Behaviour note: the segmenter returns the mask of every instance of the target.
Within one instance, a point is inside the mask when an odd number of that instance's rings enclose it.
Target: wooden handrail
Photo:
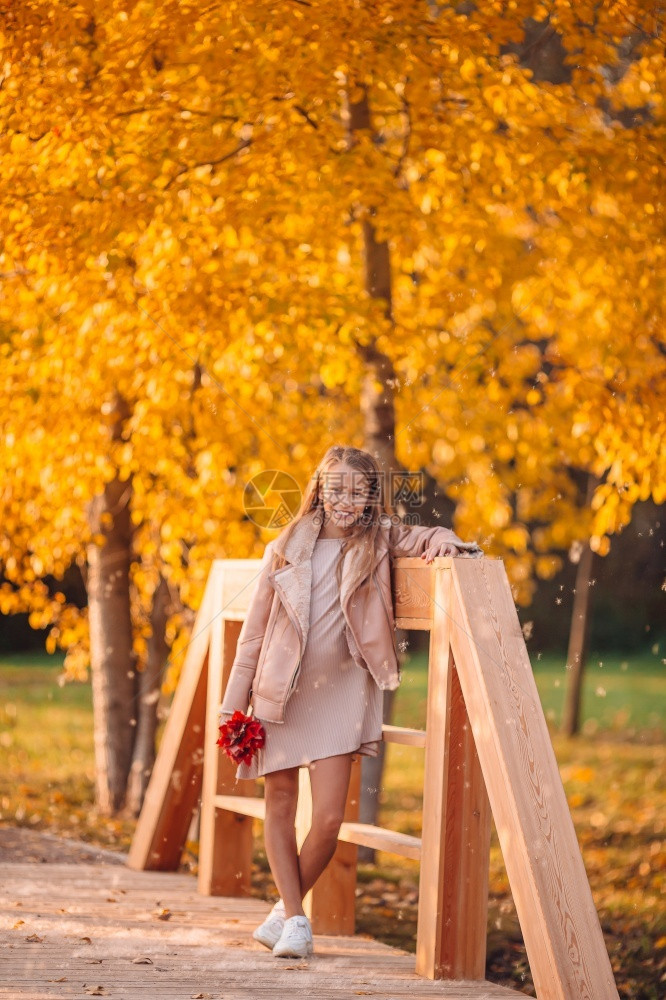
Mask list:
[[[385,742],[420,747],[425,747],[426,743],[426,731],[417,729],[394,726],[386,723],[382,727],[382,737]]]

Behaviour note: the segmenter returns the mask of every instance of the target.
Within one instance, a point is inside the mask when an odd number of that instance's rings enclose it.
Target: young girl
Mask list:
[[[400,685],[400,671],[395,643],[390,564],[393,557],[421,555],[428,563],[436,556],[481,556],[477,543],[465,543],[448,528],[406,526],[392,517],[385,495],[382,473],[371,454],[353,447],[333,446],[327,450],[310,480],[298,513],[278,537],[267,544],[257,583],[240,634],[220,713],[225,718],[238,709],[246,712],[251,699],[253,714],[263,722],[266,743],[249,764],[240,763],[235,776],[241,780],[265,776],[264,840],[271,871],[281,897],[252,936],[279,956],[305,957],[313,952],[312,931],[301,902],[334,855],[346,800],[354,754],[377,756],[382,735],[382,691]],[[295,832],[299,767],[308,766],[312,797],[312,824],[298,853]]]

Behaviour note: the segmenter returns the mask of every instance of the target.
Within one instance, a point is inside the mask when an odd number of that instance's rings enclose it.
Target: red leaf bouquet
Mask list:
[[[219,726],[220,735],[216,745],[220,747],[230,759],[237,763],[250,763],[257,750],[264,746],[265,740],[265,731],[258,719],[244,714],[240,710],[236,710],[231,717]]]

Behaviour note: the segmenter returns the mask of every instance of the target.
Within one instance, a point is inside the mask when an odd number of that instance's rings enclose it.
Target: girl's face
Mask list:
[[[335,462],[323,473],[321,479],[321,491],[326,521],[332,526],[340,529],[351,528],[362,515],[369,498],[368,483],[362,472],[342,462]]]

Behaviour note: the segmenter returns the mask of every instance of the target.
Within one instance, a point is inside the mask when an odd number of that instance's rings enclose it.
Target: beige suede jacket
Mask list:
[[[271,570],[274,539],[267,544],[259,569],[258,577],[240,633],[230,675],[219,711],[222,716],[239,709],[246,712],[251,701],[254,715],[261,720],[279,723],[284,722],[285,706],[296,682],[308,635],[311,585],[311,557],[321,524],[314,510],[299,519],[283,551],[287,562],[281,569]],[[391,580],[391,558],[420,555],[431,545],[455,543],[459,556],[478,557],[483,554],[477,543],[465,543],[449,528],[412,526],[393,522],[388,515],[382,515],[380,528],[376,536],[378,563],[374,573],[366,577],[352,590],[353,581],[358,579],[358,550],[352,549],[345,554],[342,569],[340,599],[345,621],[345,631],[351,654],[359,665],[367,668],[380,688],[392,690],[399,686],[401,677],[395,638],[395,624]]]

